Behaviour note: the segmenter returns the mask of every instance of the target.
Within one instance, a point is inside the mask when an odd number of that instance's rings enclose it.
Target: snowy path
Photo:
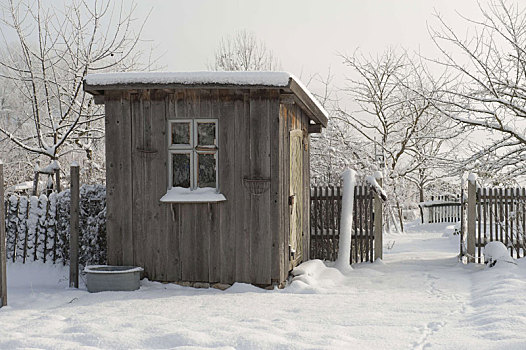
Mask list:
[[[526,262],[521,260],[517,264],[498,264],[491,269],[475,265],[462,265],[457,262],[458,237],[444,237],[445,225],[411,226],[406,234],[386,237],[385,242],[395,244],[391,250],[386,249],[383,262],[356,265],[354,270],[345,276],[335,269],[326,267],[317,260],[303,266],[311,275],[300,276],[284,290],[266,291],[247,285],[238,284],[226,291],[200,290],[144,281],[140,291],[129,293],[90,293],[65,288],[66,280],[55,282],[67,273],[53,266],[31,265],[9,265],[9,307],[0,309],[0,349],[30,348],[65,349],[191,348],[254,349],[526,349]],[[23,282],[21,275],[29,275],[30,282]]]

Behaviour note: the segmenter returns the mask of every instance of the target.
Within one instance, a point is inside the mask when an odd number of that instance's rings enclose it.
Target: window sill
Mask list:
[[[161,202],[168,203],[203,203],[216,202],[227,201],[224,195],[220,193],[217,193],[215,188],[200,188],[193,190],[186,188],[179,187],[175,187],[168,190],[166,194],[160,199]]]

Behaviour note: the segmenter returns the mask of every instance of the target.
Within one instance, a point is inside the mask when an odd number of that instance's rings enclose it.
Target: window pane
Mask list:
[[[202,188],[206,187],[210,187],[215,188],[216,186],[216,153],[198,153],[198,187]]]
[[[217,145],[216,144],[216,127],[215,123],[211,122],[205,122],[201,123],[197,123],[197,129],[198,145],[203,146]]]
[[[180,153],[172,154],[172,187],[179,187],[190,188],[190,154],[188,153],[180,154]]]
[[[176,123],[171,123],[171,142],[173,145],[180,144],[188,145],[192,142],[190,142],[191,138],[190,133],[190,123],[186,122],[174,122]]]

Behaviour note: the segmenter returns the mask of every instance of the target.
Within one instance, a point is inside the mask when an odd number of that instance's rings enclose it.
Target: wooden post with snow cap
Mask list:
[[[69,286],[71,287],[78,288],[79,284],[79,264],[78,260],[79,240],[79,164],[76,162],[72,162],[70,170],[70,228],[70,281]]]
[[[354,197],[355,185],[355,170],[347,169],[342,173],[343,183],[343,189],[342,202],[339,239],[338,256],[334,266],[342,272],[345,272],[351,270],[351,242],[353,218]]]
[[[5,211],[4,188],[4,183],[3,164],[0,160],[0,307],[7,305],[7,298],[6,265],[6,243],[5,220]]]
[[[374,259],[383,259],[383,201],[379,194],[375,190],[374,203],[374,221],[373,225],[374,231]],[[382,186],[383,176],[381,172],[377,171],[372,175],[375,179],[377,184],[381,187]]]
[[[477,217],[476,208],[476,182],[477,178],[475,174],[471,173],[468,177],[468,199],[467,222],[467,252],[468,262],[475,262],[476,221],[476,215]]]

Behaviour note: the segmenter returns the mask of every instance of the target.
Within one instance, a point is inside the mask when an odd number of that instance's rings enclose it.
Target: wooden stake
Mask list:
[[[476,190],[477,186],[476,183],[476,174],[470,174],[468,180],[468,190],[467,231],[467,248],[468,262],[475,262],[476,221]]]
[[[6,243],[5,220],[5,211],[4,188],[4,184],[3,163],[0,162],[0,307],[7,305],[7,299],[6,266]]]
[[[75,162],[71,165],[70,172],[71,183],[70,192],[70,283],[70,287],[78,288],[79,282],[78,283],[79,267],[78,259],[79,237],[79,164]]]
[[[383,211],[383,203],[378,193],[375,193],[374,200],[374,259],[383,259]],[[379,186],[382,186],[382,176],[380,172],[375,172],[375,179]]]

